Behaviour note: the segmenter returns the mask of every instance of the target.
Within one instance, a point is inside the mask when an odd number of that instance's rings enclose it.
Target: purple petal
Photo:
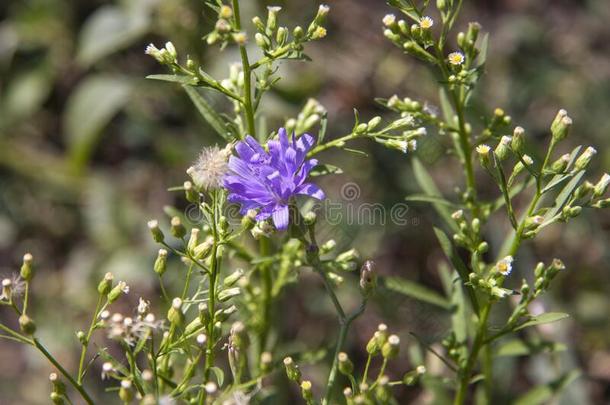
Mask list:
[[[272,216],[275,227],[279,230],[284,230],[288,227],[289,217],[289,209],[287,205],[282,205],[284,206],[279,206],[273,211]]]
[[[312,183],[304,183],[295,189],[296,194],[305,195],[321,200],[325,199],[325,193],[316,185]]]

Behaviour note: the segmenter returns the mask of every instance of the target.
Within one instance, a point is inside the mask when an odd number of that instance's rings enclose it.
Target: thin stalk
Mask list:
[[[48,351],[39,341],[37,338],[33,338],[33,343],[36,348],[51,362],[80,394],[87,404],[93,405],[94,403],[90,396],[86,391],[81,384],[76,381],[65,369]]]
[[[263,294],[262,298],[263,310],[263,321],[259,341],[258,354],[259,356],[265,351],[267,343],[270,326],[272,291],[273,283],[270,264],[266,263],[262,263],[260,269],[263,286]],[[269,240],[265,237],[260,238],[260,253],[261,257],[269,256]]]
[[[484,343],[487,329],[487,322],[491,308],[491,300],[484,307],[481,313],[478,326],[475,337],[475,340],[467,360],[466,366],[459,372],[459,378],[458,389],[454,401],[454,405],[461,405],[465,402],[472,371],[475,365],[480,351]]]
[[[77,378],[78,383],[81,384],[84,376],[83,368],[88,347],[96,322],[97,318],[102,307],[104,297],[100,294],[98,298],[96,306],[86,337],[85,343],[82,344],[81,354],[80,357]]]
[[[239,47],[244,76],[244,97],[243,101],[249,135],[250,135],[256,138],[256,132],[252,99],[251,77],[252,75],[251,68],[246,47],[242,43]],[[241,21],[239,4],[239,0],[232,0],[235,23],[235,27],[239,32],[241,29]]]

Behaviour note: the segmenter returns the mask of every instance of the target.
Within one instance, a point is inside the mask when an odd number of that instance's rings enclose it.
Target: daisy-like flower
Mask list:
[[[428,16],[423,16],[425,17],[422,17],[419,23],[420,27],[425,30],[425,29],[429,29],[433,26],[434,22],[432,18]]]
[[[222,184],[223,176],[227,173],[228,165],[228,159],[230,155],[230,151],[229,147],[222,149],[216,146],[208,147],[203,149],[194,165],[190,167],[187,171],[196,186],[204,190],[215,189],[219,188]]]
[[[451,65],[458,66],[464,63],[464,55],[460,52],[453,52],[448,55],[448,60]]]
[[[297,195],[306,195],[321,200],[325,198],[324,192],[316,185],[305,181],[311,169],[317,165],[317,159],[306,159],[307,152],[315,145],[315,140],[310,134],[304,134],[298,138],[293,135],[290,141],[283,127],[279,131],[279,139],[268,141],[268,153],[252,136],[247,136],[245,140],[237,143],[235,147],[238,156],[231,156],[228,164],[229,172],[224,178],[223,183],[229,192],[228,201],[241,205],[241,212],[244,216],[249,210],[254,209],[259,210],[255,220],[260,221],[272,217],[275,227],[280,230],[287,229],[289,221],[289,201]]]
[[[503,275],[506,276],[510,274],[512,270],[513,257],[511,256],[506,256],[506,257],[500,260],[496,265],[497,270]]]

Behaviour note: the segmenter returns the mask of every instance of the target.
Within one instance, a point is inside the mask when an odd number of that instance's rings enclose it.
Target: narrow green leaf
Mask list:
[[[386,277],[382,279],[384,286],[388,289],[410,297],[429,304],[434,305],[447,310],[451,309],[451,303],[444,297],[435,291],[412,281],[397,277]]]
[[[343,170],[340,168],[336,166],[328,164],[319,164],[312,169],[309,174],[314,177],[332,174],[342,174]]]
[[[218,386],[221,387],[222,387],[224,380],[224,371],[218,367],[214,366],[209,369],[215,374],[217,381]]]
[[[443,231],[435,227],[434,228],[435,234],[444,253],[460,276],[462,283],[466,283],[469,279],[469,270],[458,255],[449,239]],[[478,303],[474,289],[468,285],[464,285],[468,292],[471,303],[476,313],[479,313],[479,308]]]
[[[476,65],[480,67],[484,65],[486,61],[487,57],[488,46],[489,40],[489,33],[486,33],[483,37],[480,43],[479,50],[479,54],[476,60]]]
[[[443,87],[439,91],[439,98],[443,115],[445,122],[450,123],[454,122],[453,117],[455,116],[455,112],[453,108],[446,92]]]
[[[520,325],[513,330],[517,331],[532,326],[556,322],[566,318],[570,316],[566,313],[556,312],[548,312],[535,317],[524,323]]]
[[[196,89],[187,85],[183,85],[183,87],[193,103],[196,107],[202,116],[215,131],[223,138],[228,141],[232,139],[230,132],[221,116],[219,115]]]
[[[560,377],[546,384],[535,387],[528,391],[514,402],[515,405],[532,405],[545,404],[549,403],[553,396],[559,393],[568,385],[578,378],[581,374],[579,370],[573,370],[564,374]]]
[[[554,342],[525,342],[519,339],[511,339],[498,345],[496,349],[496,355],[500,357],[525,356],[545,352],[554,352],[565,351],[567,347],[563,344]]]
[[[567,184],[558,195],[555,200],[553,207],[547,212],[544,218],[545,222],[556,215],[563,207],[568,199],[572,194],[577,186],[584,175],[585,171],[584,170],[577,173]]]
[[[318,138],[317,143],[318,145],[321,144],[325,137],[327,129],[328,117],[328,116],[327,112],[324,112],[321,117],[320,126],[320,130],[318,134]]]
[[[406,201],[422,202],[426,202],[438,204],[447,206],[453,208],[451,209],[456,209],[463,208],[463,205],[457,204],[447,200],[445,198],[436,196],[421,194],[414,194],[406,197],[405,198]]]
[[[198,82],[196,78],[192,76],[184,75],[160,74],[154,74],[146,76],[147,79],[157,80],[177,83],[185,85],[196,85]]]
[[[419,159],[413,157],[412,161],[413,169],[416,180],[418,184],[425,194],[434,198],[443,198],[439,190],[434,181]],[[454,232],[459,231],[457,224],[452,220],[450,210],[442,204],[437,203],[433,203],[433,205],[436,210],[443,219],[448,227]]]

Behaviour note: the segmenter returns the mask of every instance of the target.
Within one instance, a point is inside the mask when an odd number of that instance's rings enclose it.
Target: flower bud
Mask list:
[[[36,330],[36,326],[33,320],[28,316],[24,314],[20,316],[18,320],[21,331],[27,335],[32,335],[34,334]]]
[[[564,173],[567,168],[570,161],[570,154],[565,154],[551,164],[551,171],[555,173]]]
[[[297,365],[296,365],[291,357],[286,357],[283,361],[286,371],[288,378],[293,381],[299,382],[301,379],[301,373]]]
[[[576,161],[574,166],[576,171],[578,171],[585,170],[588,166],[593,156],[597,153],[596,149],[590,146],[578,157]]]
[[[353,373],[354,367],[353,363],[351,361],[348,356],[345,352],[340,352],[337,357],[338,363],[338,368],[341,373],[345,375],[350,375]]]
[[[267,6],[268,12],[266,25],[266,29],[270,32],[274,32],[276,30],[277,26],[277,15],[278,13],[281,9],[281,7],[273,6],[269,6],[268,8]]]
[[[370,296],[372,292],[374,292],[377,282],[377,274],[376,267],[375,263],[371,260],[366,260],[361,269],[360,282],[359,282],[362,295],[366,297]]]
[[[607,191],[608,187],[610,184],[610,174],[606,173],[602,175],[602,176],[596,185],[595,185],[593,193],[593,198],[597,198],[602,196]]]
[[[425,366],[421,365],[417,367],[416,368],[416,369],[410,371],[405,374],[403,378],[403,383],[408,386],[412,386],[418,383],[420,379],[426,372],[427,371]]]
[[[563,140],[568,134],[570,128],[572,124],[571,118],[567,115],[567,111],[561,108],[558,112],[554,120],[551,125],[551,131],[553,139],[553,142],[557,142]]]
[[[303,28],[300,26],[296,26],[293,30],[293,35],[296,42],[298,42],[302,41],[305,34]]]
[[[109,293],[111,291],[114,277],[112,273],[108,272],[104,275],[104,277],[100,282],[98,285],[98,293],[103,296],[107,296]]]
[[[511,149],[516,153],[520,155],[523,154],[525,147],[525,138],[524,133],[525,133],[523,128],[519,126],[515,127],[511,141]]]
[[[119,391],[119,397],[124,403],[128,403],[132,401],[133,399],[132,382],[126,379],[121,381],[121,385]]]
[[[219,17],[224,19],[228,19],[232,17],[233,16],[233,12],[232,8],[226,5],[222,5],[219,10]]]
[[[158,221],[156,220],[150,220],[147,225],[152,235],[155,242],[160,243],[164,241],[164,235],[160,228],[159,229]]]
[[[494,152],[499,161],[503,161],[508,155],[511,147],[512,138],[509,136],[502,136],[502,137]]]
[[[252,18],[252,22],[258,31],[263,32],[265,31],[265,26],[260,17],[256,16]]]
[[[367,124],[367,126],[370,131],[375,129],[381,122],[381,120],[382,120],[380,116],[374,116]]]
[[[261,372],[266,373],[268,373],[272,368],[272,362],[273,358],[271,353],[269,352],[263,352],[260,357],[260,368]]]
[[[188,202],[194,203],[198,203],[200,199],[198,193],[195,189],[192,182],[190,181],[186,181],[183,183],[183,187],[185,192],[185,197]]]
[[[195,259],[200,260],[206,257],[210,252],[213,246],[214,242],[213,237],[209,236],[204,242],[196,246],[193,250],[193,255]]]
[[[52,392],[49,397],[54,405],[64,405],[65,403],[64,399],[62,395],[56,392]]]
[[[181,220],[179,217],[175,216],[171,219],[171,226],[170,231],[172,235],[176,238],[181,239],[186,235],[186,230],[184,226],[182,225]]]
[[[33,255],[29,253],[27,253],[23,256],[23,260],[22,265],[20,271],[20,277],[27,282],[31,281],[31,280],[33,276]]]
[[[65,384],[61,381],[57,373],[50,373],[49,377],[49,381],[50,381],[53,387],[53,392],[58,394],[63,396],[66,392],[66,388]]]
[[[119,281],[115,287],[108,293],[107,298],[108,302],[111,303],[115,302],[120,296],[122,293],[127,294],[129,291],[129,286],[123,281]]]
[[[155,273],[161,276],[165,273],[167,266],[166,268],[167,256],[168,252],[164,249],[159,249],[157,257],[154,264],[154,269]]]
[[[382,346],[382,355],[384,358],[391,359],[395,358],[399,352],[400,338],[396,335],[392,335],[388,337],[388,338],[386,343]]]
[[[179,326],[183,324],[184,320],[184,314],[182,310],[183,300],[177,297],[172,300],[172,305],[168,311],[167,318],[173,325]]]

